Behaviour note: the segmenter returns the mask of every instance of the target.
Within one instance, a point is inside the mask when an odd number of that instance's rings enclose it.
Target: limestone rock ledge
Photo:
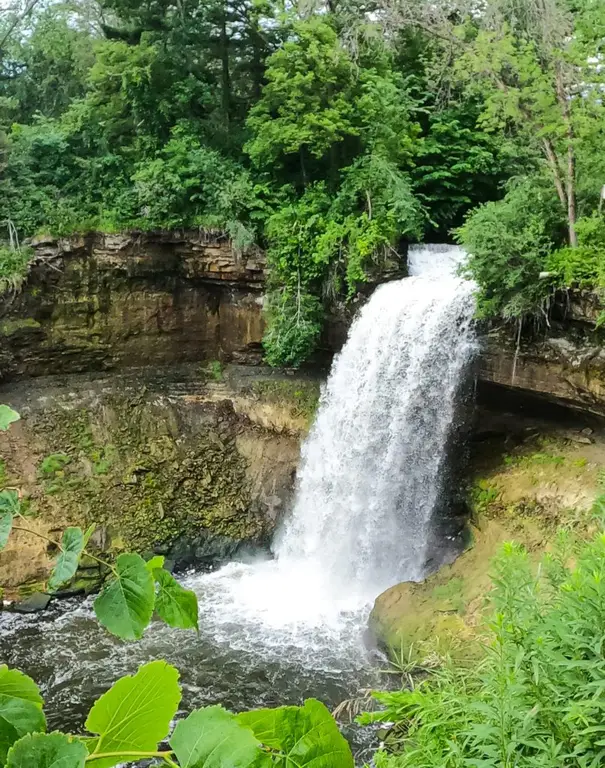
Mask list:
[[[63,239],[42,236],[33,240],[34,258],[26,283],[17,294],[4,296],[0,313],[0,373],[3,377],[18,375],[44,375],[125,368],[133,366],[169,364],[217,358],[239,362],[259,362],[262,333],[262,294],[265,277],[265,258],[257,248],[239,254],[221,232],[175,231],[112,235],[99,233]]]
[[[163,554],[180,566],[211,563],[231,558],[244,547],[266,547],[290,500],[299,454],[299,447],[318,397],[318,382],[281,376],[265,369],[238,366],[207,372],[192,364],[159,370],[141,369],[122,373],[41,377],[1,386],[0,399],[20,412],[23,418],[0,436],[0,487],[17,487],[22,491],[28,528],[57,540],[66,526],[97,524],[93,545],[111,557],[123,550]],[[42,539],[16,531],[0,555],[0,586],[8,591],[28,585],[32,589],[48,577],[52,554]]]
[[[550,401],[605,416],[605,335],[596,322],[604,309],[602,299],[595,294],[587,292],[575,292],[558,297],[550,324],[539,329],[525,328],[519,340],[511,327],[492,328],[483,336],[478,375],[480,383],[496,384],[518,393],[530,393]]]

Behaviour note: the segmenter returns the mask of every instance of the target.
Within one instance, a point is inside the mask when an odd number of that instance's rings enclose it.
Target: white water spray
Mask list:
[[[446,445],[454,419],[457,393],[475,346],[472,320],[474,309],[474,285],[451,274],[463,251],[441,246],[414,249],[410,257],[412,277],[379,286],[353,323],[345,347],[335,359],[322,395],[315,423],[303,447],[294,509],[275,541],[275,560],[251,565],[232,564],[200,580],[202,610],[210,622],[224,628],[227,642],[238,642],[232,627],[249,628],[244,633],[247,647],[259,639],[261,646],[318,643],[354,624],[357,632],[369,605],[382,590],[399,581],[423,578],[431,519],[441,495]]]

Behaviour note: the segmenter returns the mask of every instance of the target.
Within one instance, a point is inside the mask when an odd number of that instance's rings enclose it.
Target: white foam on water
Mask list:
[[[230,645],[244,643],[263,652],[286,647],[312,650],[345,638],[359,650],[361,633],[374,598],[387,587],[403,580],[417,580],[423,576],[432,516],[441,494],[446,444],[452,425],[459,386],[475,347],[473,323],[475,285],[451,274],[465,253],[458,248],[440,246],[425,253],[416,248],[415,276],[379,286],[352,325],[346,345],[336,358],[321,397],[316,420],[304,444],[293,510],[275,539],[275,560],[250,565],[230,564],[215,573],[198,577],[195,586],[201,597],[202,617]]]

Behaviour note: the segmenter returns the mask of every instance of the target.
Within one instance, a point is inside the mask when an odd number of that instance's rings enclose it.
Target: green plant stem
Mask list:
[[[31,530],[31,529],[13,525],[12,530],[24,532],[38,537],[57,547],[60,551],[64,551],[60,543],[44,534]],[[90,553],[86,549],[82,550],[82,554],[85,554],[100,564],[106,566],[116,577],[120,577],[118,573],[112,565]],[[24,516],[20,513],[16,513],[18,518],[25,520]]]
[[[158,757],[170,762],[167,763],[170,765],[178,765],[170,760],[170,756],[174,753],[170,751],[151,751],[147,752],[139,751],[121,751],[119,752],[101,752],[92,754],[87,757],[85,762],[94,762],[92,761],[108,758],[121,758],[121,757],[142,759]]]

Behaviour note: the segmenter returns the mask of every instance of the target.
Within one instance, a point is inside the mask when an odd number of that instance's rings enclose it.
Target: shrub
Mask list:
[[[561,240],[562,219],[560,206],[549,187],[539,177],[518,180],[510,186],[504,198],[497,202],[490,202],[474,210],[467,218],[464,225],[457,231],[457,239],[469,253],[467,273],[480,287],[478,314],[484,317],[496,315],[511,319],[535,313],[552,291],[551,282],[540,279],[540,273],[547,270],[547,259],[551,251]]]
[[[480,663],[471,666],[446,660],[445,665],[413,689],[376,695],[386,709],[378,714],[364,716],[364,721],[376,720],[392,722],[390,748],[382,750],[376,758],[376,768],[459,768],[470,766],[485,768],[586,768],[600,766],[604,758],[603,692],[605,688],[605,659],[602,648],[605,625],[605,535],[601,534],[593,541],[570,552],[570,539],[562,537],[555,553],[546,557],[537,576],[527,553],[519,545],[507,544],[494,564],[492,602],[494,610]]]

